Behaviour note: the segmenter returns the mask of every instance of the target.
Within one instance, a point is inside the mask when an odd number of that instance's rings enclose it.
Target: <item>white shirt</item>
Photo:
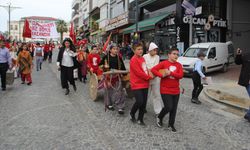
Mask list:
[[[73,56],[70,51],[69,49],[65,49],[64,53],[63,54],[62,62],[62,66],[69,67],[73,67],[74,65],[72,56]]]
[[[159,56],[158,55],[152,56],[148,53],[148,54],[143,55],[144,58],[148,69],[151,69],[158,64],[159,64]]]
[[[146,64],[147,68],[151,70],[152,68],[158,64],[159,64],[160,59],[158,55],[151,56],[149,53],[142,56],[144,57]],[[150,85],[155,84],[159,84],[160,82],[160,78],[158,77],[156,77],[152,80],[150,80]]]

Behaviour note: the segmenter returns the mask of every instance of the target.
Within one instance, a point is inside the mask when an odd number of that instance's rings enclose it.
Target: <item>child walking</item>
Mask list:
[[[157,116],[158,116],[163,107],[163,106],[160,93],[160,79],[161,78],[157,77],[155,78],[149,82],[148,96],[148,100],[152,100],[153,102],[154,111],[156,115]],[[151,69],[158,64],[160,60],[158,55],[157,54],[158,47],[155,43],[151,42],[149,46],[148,53],[143,56],[144,58],[148,69]]]
[[[135,44],[134,47],[134,52],[135,54],[130,61],[130,79],[131,89],[133,92],[136,100],[132,108],[130,113],[131,119],[131,121],[135,123],[136,121],[135,115],[138,109],[139,111],[138,118],[137,118],[139,126],[140,125],[145,125],[143,118],[144,118],[144,114],[147,102],[147,98],[149,85],[149,80],[153,78],[153,74],[147,69],[145,61],[143,57],[142,58],[143,50],[143,46],[140,44]]]
[[[197,104],[201,104],[200,100],[198,98],[203,88],[203,85],[201,83],[201,78],[205,80],[206,78],[202,71],[203,65],[202,66],[202,61],[203,61],[206,55],[204,53],[200,52],[197,55],[198,59],[195,63],[192,77],[194,88],[192,92],[192,97],[191,102]]]
[[[154,67],[151,70],[153,74],[161,78],[160,89],[161,94],[164,105],[164,107],[161,111],[157,118],[157,122],[158,127],[162,127],[163,125],[163,119],[167,113],[170,113],[168,126],[173,132],[177,132],[174,126],[179,98],[180,92],[179,84],[179,80],[182,79],[183,75],[183,69],[181,64],[177,62],[178,57],[179,53],[178,49],[171,49],[168,53],[168,59],[160,63]]]

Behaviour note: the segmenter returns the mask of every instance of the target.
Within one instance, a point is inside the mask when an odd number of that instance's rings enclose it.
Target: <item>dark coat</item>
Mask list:
[[[63,54],[65,50],[66,49],[62,47],[62,48],[59,49],[58,57],[57,58],[57,62],[61,63],[60,64],[61,67],[62,62]],[[79,67],[80,65],[76,58],[76,55],[75,57],[71,57],[73,58],[74,66],[73,68],[75,69]],[[74,52],[76,51],[74,50],[73,50]]]
[[[241,71],[238,83],[239,85],[247,87],[249,85],[250,75],[250,53],[243,55],[237,55],[235,59],[235,63],[238,65],[242,65]]]

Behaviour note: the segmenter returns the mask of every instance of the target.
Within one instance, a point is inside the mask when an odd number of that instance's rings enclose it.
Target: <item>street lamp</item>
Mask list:
[[[1,5],[0,6],[1,7],[5,8],[7,10],[9,17],[9,32],[8,30],[9,34],[9,38],[10,36],[10,27],[11,15],[11,11],[13,11],[15,9],[19,9],[22,7],[17,7],[11,6],[11,2],[10,4],[9,2],[7,6]]]

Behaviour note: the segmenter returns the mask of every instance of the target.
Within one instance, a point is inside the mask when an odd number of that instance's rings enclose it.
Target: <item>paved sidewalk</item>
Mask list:
[[[155,116],[153,112],[152,102],[150,100],[147,106],[148,113],[145,116],[146,128],[129,122],[129,111],[135,100],[129,99],[126,100],[126,106],[125,113],[122,117],[115,111],[104,111],[102,92],[99,92],[99,96],[98,101],[94,102],[89,98],[88,91],[88,84],[77,82],[78,91],[74,92],[72,88],[70,94],[66,97],[60,86],[60,79],[55,62],[51,64],[44,63],[42,71],[33,73],[33,82],[32,86],[22,85],[20,79],[16,80],[14,85],[7,88],[7,92],[0,92],[0,149],[7,150],[25,150],[29,149],[40,150],[80,150],[84,149],[95,150],[125,150],[129,149],[134,150],[146,150],[150,149],[159,150],[201,150],[218,150],[239,149],[250,150],[250,127],[248,122],[241,118],[225,112],[219,108],[204,101],[201,106],[195,105],[190,102],[190,98],[186,95],[181,95],[177,114],[176,123],[177,133],[170,132],[167,128],[168,116],[164,120],[164,128],[158,128],[155,123]],[[187,82],[185,78],[183,82]]]

